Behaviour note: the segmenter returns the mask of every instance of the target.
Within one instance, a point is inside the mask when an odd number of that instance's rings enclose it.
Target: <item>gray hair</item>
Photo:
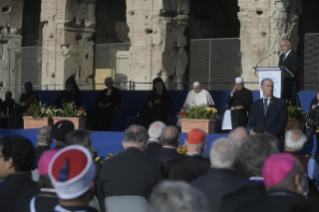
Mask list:
[[[106,78],[105,79],[104,83],[105,81],[105,85],[109,82],[114,80],[110,77],[108,77]]]
[[[235,161],[237,158],[238,150],[236,145],[231,139],[227,138],[220,138],[215,141],[212,144],[210,151],[210,155],[211,167],[215,168],[219,168],[232,169]]]
[[[92,142],[90,136],[91,132],[87,130],[73,130],[66,134],[65,140],[66,140],[67,145],[83,145],[85,147],[90,147],[92,146]]]
[[[156,122],[153,122],[150,126],[148,130],[148,134],[150,138],[157,139],[159,139],[161,136],[163,131],[166,126],[163,122],[159,121],[154,121]]]
[[[52,144],[51,129],[53,129],[49,126],[44,126],[40,128],[37,135],[38,135],[38,142],[43,143],[50,145]]]
[[[268,157],[279,152],[279,151],[276,144],[274,146],[274,142],[270,141],[275,139],[278,140],[274,136],[265,134],[258,134],[260,135],[255,135],[247,137],[240,148],[239,151],[240,160],[243,166],[247,173],[251,176],[261,176],[262,168],[264,163],[267,158]]]
[[[294,129],[286,132],[285,137],[286,146],[297,151],[299,151],[303,149],[304,145],[307,140],[306,136],[299,130],[295,129]],[[299,133],[299,137],[298,135]]]
[[[147,143],[148,139],[148,135],[146,130],[143,126],[137,125],[132,125],[124,131],[124,142],[129,143],[133,143],[137,144],[142,147],[143,146]]]
[[[304,172],[304,170],[299,160],[294,157],[294,166],[293,168],[287,176],[280,182],[273,186],[266,186],[267,193],[268,192],[282,190],[290,190],[294,191],[295,189],[295,178],[297,174],[303,174]]]
[[[238,127],[236,128],[229,133],[228,138],[229,138],[234,141],[237,146],[240,147],[242,144],[244,140],[248,135],[249,134],[246,128],[242,127]]]
[[[287,44],[291,45],[291,43],[289,39],[283,39],[281,40],[284,41],[286,40],[287,42]]]
[[[179,212],[209,212],[208,202],[206,196],[200,191],[185,182],[177,181],[165,181],[156,186],[150,198],[150,204],[147,212],[166,212],[170,211]]]

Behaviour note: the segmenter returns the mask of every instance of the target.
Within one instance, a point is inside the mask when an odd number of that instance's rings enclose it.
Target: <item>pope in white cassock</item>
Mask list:
[[[199,82],[194,82],[193,85],[193,89],[189,91],[181,112],[186,109],[189,108],[196,106],[210,106],[214,105],[214,102],[210,94],[207,90],[201,88],[201,86]],[[177,122],[177,126],[181,126],[180,117],[181,119],[180,114]]]

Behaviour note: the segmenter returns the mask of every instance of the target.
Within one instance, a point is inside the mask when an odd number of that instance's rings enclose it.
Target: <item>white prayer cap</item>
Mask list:
[[[235,79],[235,83],[244,83],[244,81],[242,77],[238,77]]]
[[[193,86],[200,86],[200,83],[197,81],[193,83]]]

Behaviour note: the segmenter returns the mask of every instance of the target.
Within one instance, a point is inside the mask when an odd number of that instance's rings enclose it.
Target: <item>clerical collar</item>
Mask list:
[[[56,193],[56,190],[52,188],[41,188],[40,191],[45,192]]]
[[[47,144],[42,144],[38,143],[38,146],[51,146]]]
[[[264,178],[262,177],[250,177],[249,180],[251,182],[263,182],[264,180]]]
[[[161,142],[157,139],[149,139],[148,142],[151,143],[159,143]]]
[[[162,148],[173,149],[177,150],[176,149],[175,147],[168,146],[163,146]]]
[[[189,156],[197,156],[201,154],[197,152],[196,152],[188,152],[184,155]]]

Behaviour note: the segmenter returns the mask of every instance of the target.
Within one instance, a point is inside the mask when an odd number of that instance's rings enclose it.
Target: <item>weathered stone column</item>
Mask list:
[[[95,30],[95,6],[96,0],[58,0],[54,1],[50,0],[42,0],[41,22],[45,22],[43,32],[43,51],[42,74],[42,84],[60,84],[64,85],[67,78],[73,75],[76,79],[78,84],[83,83],[93,83],[93,65],[94,59],[93,42],[91,39]],[[49,89],[61,89],[62,87],[57,87],[49,87]],[[93,89],[91,85],[88,89]]]
[[[11,56],[11,69],[9,66],[9,48],[21,47],[22,39],[21,33],[23,12],[24,0],[1,0],[0,3],[0,86],[17,86],[18,78],[20,73],[21,77],[21,50],[12,51]],[[13,98],[17,99],[20,94],[19,94],[17,89],[10,89],[13,93]],[[4,96],[4,92],[9,89],[1,89],[1,95]],[[10,82],[8,81],[10,77]]]
[[[280,43],[283,38],[287,38],[291,40],[292,44],[292,48],[296,51],[299,43],[298,28],[299,17],[302,13],[302,7],[301,0],[261,0],[257,1],[245,0],[238,0],[238,5],[240,9],[238,16],[241,26],[240,33],[242,60],[242,65],[243,73],[242,75],[246,82],[258,82],[258,76],[255,76],[255,71],[253,68],[258,62],[270,55],[270,57],[259,64],[258,66],[278,66],[280,51]],[[259,85],[247,85],[248,88],[259,90]]]
[[[188,63],[188,59],[187,54],[184,48],[187,42],[184,32],[188,24],[189,4],[189,0],[151,0],[147,1],[143,0],[127,0],[127,20],[130,31],[129,36],[131,41],[130,56],[130,67],[128,79],[137,82],[150,82],[157,77],[162,77],[165,82],[182,82],[186,67]],[[151,85],[137,85],[135,89],[150,89]],[[178,85],[177,90],[183,87]]]

